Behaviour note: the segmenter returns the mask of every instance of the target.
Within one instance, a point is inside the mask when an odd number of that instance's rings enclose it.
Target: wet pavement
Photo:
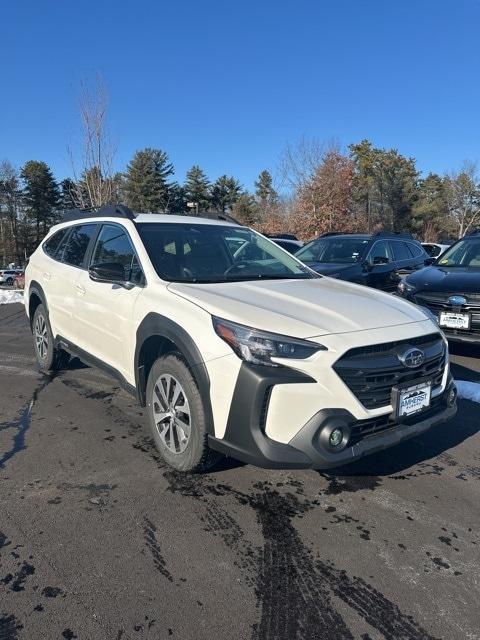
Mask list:
[[[232,462],[205,476],[181,476],[168,469],[157,456],[143,423],[142,409],[109,378],[74,359],[69,369],[49,378],[36,372],[28,328],[21,305],[0,306],[0,640],[29,639],[238,639],[381,639],[480,638],[480,405],[461,400],[456,419],[395,448],[334,472],[262,470]],[[453,357],[455,377],[480,382],[480,350],[456,346]]]

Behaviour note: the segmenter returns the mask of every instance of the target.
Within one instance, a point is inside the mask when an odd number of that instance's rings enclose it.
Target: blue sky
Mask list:
[[[109,124],[117,149],[117,167],[122,170],[135,150],[147,146],[165,149],[174,163],[180,181],[191,164],[200,164],[212,179],[223,173],[234,174],[249,188],[261,169],[275,170],[283,146],[304,136],[337,140],[344,145],[369,137],[377,146],[398,148],[403,154],[416,157],[420,170],[440,172],[459,167],[465,159],[480,159],[480,71],[480,0],[265,0],[233,2],[222,0],[135,0],[61,0],[17,0],[2,3],[0,14],[0,49],[2,64],[0,99],[0,159],[7,158],[18,166],[30,159],[46,160],[60,180],[71,173],[66,147],[79,139],[78,95],[80,82],[101,73],[108,88],[110,103]]]

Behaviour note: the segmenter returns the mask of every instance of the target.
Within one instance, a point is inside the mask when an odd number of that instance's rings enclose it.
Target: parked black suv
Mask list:
[[[449,340],[480,343],[480,229],[458,241],[444,253],[430,266],[407,277],[399,284],[398,293],[409,300],[429,309],[436,315],[440,326]]]
[[[388,291],[395,291],[403,276],[419,269],[423,269],[431,260],[419,242],[410,235],[383,231],[375,234],[353,234],[327,233],[307,244],[295,253],[296,257],[313,269],[321,274]]]

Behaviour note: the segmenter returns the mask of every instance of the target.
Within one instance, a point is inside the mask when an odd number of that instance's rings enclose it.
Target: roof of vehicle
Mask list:
[[[280,233],[276,234],[264,234],[266,238],[277,239],[294,241],[298,241],[298,238],[293,234],[283,233]]]
[[[213,224],[223,226],[238,226],[238,224],[229,220],[223,220],[198,216],[193,216],[169,214],[150,214],[138,214],[135,218],[135,223],[153,223],[194,224]]]
[[[371,234],[365,234],[343,233],[325,233],[311,241],[321,240],[327,238],[339,238],[343,239],[346,238],[369,239],[374,236]]]
[[[71,222],[79,220],[106,218],[117,218],[126,219],[141,223],[146,222],[157,222],[184,223],[191,224],[195,223],[200,224],[217,223],[229,225],[240,225],[239,222],[229,215],[223,212],[200,212],[197,214],[188,216],[183,214],[147,213],[136,213],[126,206],[118,204],[119,205],[106,205],[94,210],[75,209],[64,212],[62,222]]]
[[[383,230],[375,233],[359,233],[337,232],[327,232],[320,235],[317,239],[329,237],[351,238],[350,237],[362,239],[369,239],[385,237],[386,238],[393,239],[397,238],[402,239],[414,240],[413,236],[408,232],[403,232]]]

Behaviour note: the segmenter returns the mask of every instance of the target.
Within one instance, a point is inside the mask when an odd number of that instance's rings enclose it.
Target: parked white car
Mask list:
[[[437,258],[441,255],[448,249],[450,248],[451,244],[433,243],[422,243],[422,245],[429,256],[433,258]]]
[[[26,271],[25,304],[32,328],[36,357],[43,371],[65,366],[71,353],[111,374],[145,406],[152,435],[163,458],[180,471],[197,471],[210,467],[222,453],[264,467],[299,468],[325,468],[340,465],[403,441],[449,418],[456,412],[456,391],[449,371],[448,346],[437,325],[416,306],[385,293],[318,275],[264,236],[227,220],[157,214],[135,215],[125,207],[107,207],[95,212],[74,212],[52,230],[32,256]]]

